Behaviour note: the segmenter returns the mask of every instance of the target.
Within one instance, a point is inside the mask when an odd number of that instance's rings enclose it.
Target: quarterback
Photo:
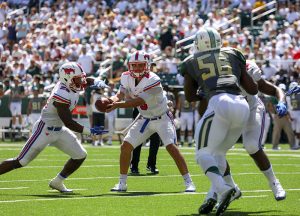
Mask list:
[[[66,188],[63,181],[81,166],[87,155],[86,151],[82,146],[76,136],[72,131],[85,134],[102,134],[108,132],[98,127],[92,128],[88,128],[81,125],[72,119],[71,111],[74,109],[78,101],[79,96],[79,92],[83,90],[88,85],[94,88],[103,88],[107,87],[103,81],[91,78],[87,78],[81,66],[74,62],[69,62],[62,65],[59,69],[59,81],[55,86],[45,106],[43,107],[40,118],[34,124],[31,137],[27,141],[20,153],[16,158],[8,159],[4,161],[0,164],[0,175],[8,172],[14,169],[20,168],[25,166],[38,156],[39,153],[49,144],[51,144],[57,148],[70,156],[70,158],[66,163],[60,173],[50,181],[49,186],[63,193],[68,192],[72,192],[72,190]]]
[[[127,174],[133,149],[142,143],[154,133],[157,132],[170,155],[171,155],[184,179],[186,188],[186,192],[195,192],[195,187],[190,176],[185,160],[175,145],[177,141],[176,136],[176,131],[174,126],[172,114],[170,112],[167,103],[167,98],[163,93],[162,86],[160,82],[160,78],[154,73],[150,71],[150,56],[142,51],[135,51],[130,57],[128,61],[128,72],[124,72],[121,76],[121,85],[116,95],[111,97],[112,102],[106,111],[109,112],[117,108],[137,107],[140,113],[140,117],[135,124],[134,123],[125,137],[122,146],[121,144],[120,163],[120,181],[110,191],[127,191]],[[125,97],[130,98],[124,101]]]

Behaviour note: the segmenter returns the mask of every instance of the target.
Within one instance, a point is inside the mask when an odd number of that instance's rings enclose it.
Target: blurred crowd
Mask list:
[[[30,93],[31,84],[36,76],[45,87],[57,80],[57,67],[67,61],[77,61],[82,64],[87,75],[101,76],[100,63],[108,59],[113,63],[108,75],[104,74],[110,78],[117,78],[126,68],[125,62],[129,52],[142,49],[149,53],[164,57],[157,64],[156,71],[167,73],[178,74],[178,63],[189,53],[182,53],[175,58],[175,42],[194,34],[202,26],[211,26],[224,31],[223,38],[224,46],[232,46],[242,50],[248,58],[256,60],[262,67],[266,78],[272,80],[280,79],[287,84],[291,81],[297,79],[300,71],[300,63],[296,61],[300,56],[300,27],[299,2],[285,1],[278,1],[278,11],[254,24],[261,26],[255,36],[252,26],[247,26],[247,20],[243,14],[251,14],[251,10],[267,3],[269,1],[251,0],[218,1],[206,0],[201,1],[193,0],[182,0],[162,1],[154,0],[124,1],[88,1],[84,0],[62,1],[44,1],[39,5],[33,5],[29,9],[16,11],[16,7],[21,1],[10,1],[1,3],[0,8],[0,79],[11,83],[14,77],[18,77],[25,86],[26,94]],[[236,17],[242,18],[230,24],[229,20]]]
[[[218,29],[222,33],[223,46],[231,46],[241,50],[248,59],[254,59],[262,69],[264,78],[278,85],[282,84],[287,86],[293,81],[299,82],[300,64],[300,1],[278,0],[275,5],[270,5],[259,11],[260,14],[277,6],[276,11],[251,22],[253,9],[261,7],[272,1],[268,0],[135,0],[124,1],[104,0],[93,1],[89,0],[62,0],[36,1],[9,0],[0,4],[0,82],[0,87],[7,93],[11,92],[11,88],[16,89],[16,84],[21,92],[20,97],[25,97],[32,94],[34,88],[38,88],[41,93],[58,80],[57,68],[66,61],[77,61],[82,65],[88,76],[99,76],[112,82],[117,82],[121,73],[126,70],[126,60],[130,52],[137,50],[144,50],[152,55],[154,59],[160,57],[156,63],[155,72],[170,74],[179,74],[181,61],[190,54],[193,50],[184,50],[176,55],[175,46],[176,42],[182,39],[193,35],[203,26],[210,26]],[[183,79],[178,76],[178,83],[182,84]],[[191,42],[182,43],[183,47]],[[25,5],[25,9],[18,9]],[[106,62],[108,66],[100,64]]]

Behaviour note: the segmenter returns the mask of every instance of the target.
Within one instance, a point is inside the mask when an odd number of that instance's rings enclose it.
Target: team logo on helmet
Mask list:
[[[63,68],[63,69],[65,73],[66,74],[70,75],[71,73],[75,74],[75,70],[72,68]]]

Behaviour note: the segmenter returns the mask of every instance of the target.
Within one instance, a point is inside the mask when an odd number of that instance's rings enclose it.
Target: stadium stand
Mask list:
[[[42,89],[51,90],[51,85],[57,81],[57,68],[63,63],[69,61],[80,61],[89,75],[98,76],[114,82],[118,85],[119,75],[126,70],[126,60],[130,51],[142,49],[153,54],[153,59],[159,59],[156,63],[156,69],[164,84],[178,88],[179,84],[176,75],[180,70],[179,63],[191,53],[190,49],[183,50],[174,57],[176,53],[176,42],[193,35],[202,26],[210,26],[222,29],[222,35],[224,46],[232,46],[242,50],[248,58],[255,59],[259,65],[263,65],[265,60],[270,59],[272,50],[275,49],[278,62],[277,73],[268,80],[276,84],[283,82],[287,87],[291,81],[299,81],[299,76],[300,34],[299,0],[291,1],[248,1],[249,5],[243,6],[241,1],[214,0],[200,1],[196,0],[172,1],[145,0],[131,1],[122,0],[118,1],[111,0],[83,1],[74,0],[68,1],[57,0],[27,1],[7,0],[9,1],[0,3],[0,79],[4,84],[4,97],[0,95],[1,101],[6,101],[5,97],[9,97],[8,90],[12,85],[13,77],[19,77],[25,90],[25,97],[22,102],[22,113],[26,114],[26,102],[33,86],[37,86]],[[2,128],[11,126],[7,120],[10,116],[9,110],[3,102],[0,114]],[[285,71],[286,58],[283,58],[283,51],[288,52],[288,59],[293,64],[290,71]],[[181,48],[192,44],[193,39],[182,43]],[[278,76],[284,72],[287,78],[283,80]],[[282,35],[288,35],[284,41],[282,41]],[[269,25],[269,31],[265,31],[266,25]],[[86,104],[82,97],[82,107]],[[274,39],[276,44],[271,44]],[[86,116],[78,115],[82,118]]]

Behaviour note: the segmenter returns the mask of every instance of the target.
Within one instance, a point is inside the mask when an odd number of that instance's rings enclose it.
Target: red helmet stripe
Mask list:
[[[135,60],[138,61],[139,53],[140,52],[136,52],[135,56]]]

